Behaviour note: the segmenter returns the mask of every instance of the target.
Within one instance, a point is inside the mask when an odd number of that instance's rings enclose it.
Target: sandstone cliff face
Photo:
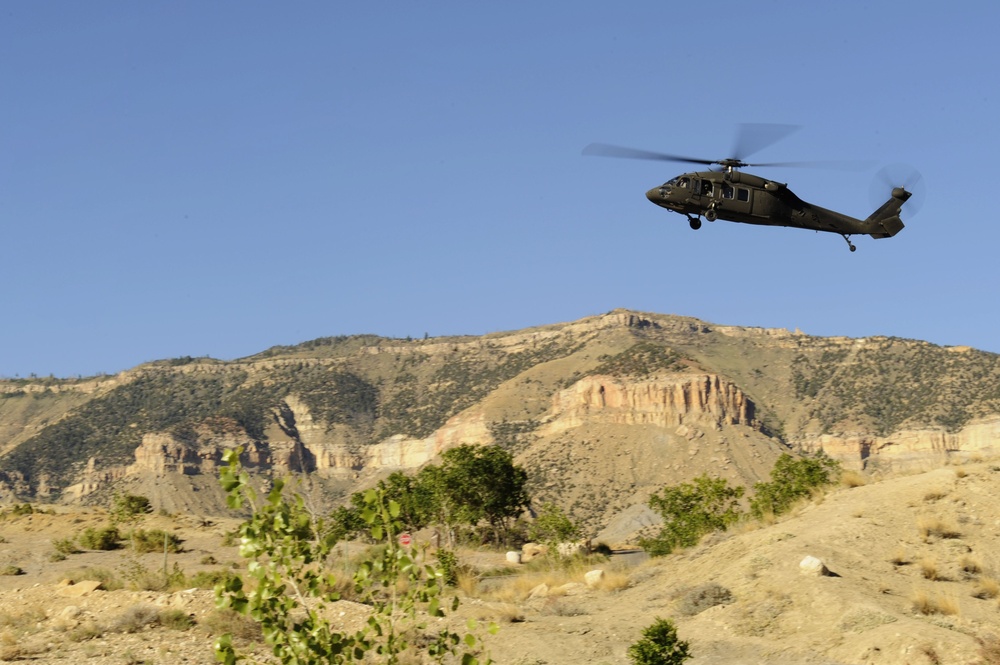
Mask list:
[[[546,430],[553,433],[577,427],[588,421],[627,425],[653,425],[672,429],[678,426],[697,422],[711,425],[734,424],[752,425],[754,421],[754,405],[737,386],[717,376],[677,374],[648,380],[624,380],[606,376],[593,376],[582,379],[571,387],[556,394]]]
[[[938,429],[906,430],[883,437],[858,434],[824,435],[806,438],[795,442],[801,449],[812,452],[823,451],[832,457],[839,460],[848,468],[873,470],[878,469],[902,469],[918,467],[929,462],[940,463],[942,458],[952,455],[960,457],[996,453],[1000,447],[1000,415],[972,422],[958,432],[951,433]]]

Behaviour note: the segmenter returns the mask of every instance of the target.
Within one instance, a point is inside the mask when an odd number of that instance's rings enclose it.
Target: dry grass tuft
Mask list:
[[[1000,583],[994,577],[983,576],[978,579],[976,590],[971,594],[975,597],[981,599],[996,598],[1000,595]]]
[[[960,609],[957,600],[951,597],[941,596],[929,593],[923,590],[916,590],[911,597],[911,602],[914,610],[923,615],[939,614],[948,615],[959,615]]]
[[[842,472],[840,479],[840,484],[845,487],[850,488],[854,488],[867,485],[870,479],[864,474],[853,470],[846,470]]]
[[[948,496],[949,492],[947,489],[939,488],[935,488],[927,491],[924,495],[923,500],[929,502],[937,501]]]
[[[920,572],[925,579],[936,581],[942,579],[935,558],[928,557],[920,560],[919,564]]]
[[[899,546],[893,555],[889,560],[894,566],[901,566],[908,565],[911,563],[904,547],[903,546]]]
[[[960,560],[960,567],[963,572],[969,575],[976,575],[982,572],[982,563],[978,558],[968,555],[963,555]]]
[[[932,536],[947,539],[956,539],[962,537],[962,533],[951,523],[936,516],[925,515],[918,518],[917,526],[920,534],[925,543],[929,541]]]

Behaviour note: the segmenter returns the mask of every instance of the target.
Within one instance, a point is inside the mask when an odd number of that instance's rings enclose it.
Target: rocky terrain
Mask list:
[[[845,482],[774,523],[749,523],[706,537],[699,546],[645,563],[620,555],[562,574],[518,567],[519,576],[464,586],[456,624],[469,617],[500,623],[500,632],[486,643],[497,663],[541,665],[627,663],[626,650],[657,617],[672,618],[691,647],[692,664],[712,664],[991,665],[1000,662],[1000,530],[1000,460],[974,455],[963,464],[870,475],[850,474]],[[169,555],[168,567],[182,571],[188,585],[171,591],[140,591],[147,576],[163,567],[163,555],[88,551],[53,560],[54,542],[108,522],[102,509],[58,506],[54,514],[6,515],[0,521],[0,567],[23,572],[0,576],[0,659],[13,662],[60,663],[212,663],[211,643],[217,633],[234,629],[246,649],[253,650],[253,630],[214,610],[211,590],[194,588],[197,573],[243,569],[234,547],[223,544],[236,518],[148,515],[140,526],[165,529],[183,537],[183,552]],[[503,552],[462,551],[462,560],[486,572],[505,565]],[[366,607],[344,600],[333,614],[335,625],[350,629],[365,617]],[[613,583],[592,588],[583,583],[584,571],[603,568]],[[827,571],[801,568],[808,556],[821,560]],[[102,569],[105,589],[86,582]],[[343,563],[337,558],[330,565],[335,572]]]
[[[992,353],[891,338],[819,338],[788,330],[721,326],[683,317],[618,310],[579,321],[477,337],[390,339],[364,335],[321,339],[228,362],[204,358],[180,358],[147,364],[117,375],[82,379],[0,379],[0,504],[28,500],[65,505],[101,505],[114,490],[136,491],[151,498],[156,509],[220,515],[224,504],[215,479],[223,450],[243,445],[245,466],[262,478],[295,473],[330,506],[393,470],[415,470],[458,443],[503,445],[529,470],[530,493],[537,502],[555,501],[596,536],[623,543],[650,518],[643,505],[652,491],[706,472],[746,486],[763,479],[781,452],[823,450],[849,468],[890,471],[993,451],[1000,429],[1000,358]]]

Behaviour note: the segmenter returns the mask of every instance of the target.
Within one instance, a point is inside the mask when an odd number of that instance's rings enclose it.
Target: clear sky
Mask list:
[[[189,355],[230,359],[323,336],[363,333],[397,336],[479,334],[571,320],[621,307],[691,316],[722,324],[798,328],[811,335],[889,335],[1000,352],[998,317],[998,138],[997,3],[863,2],[415,2],[59,2],[12,0],[0,6],[0,263],[0,376],[110,374],[150,360]],[[921,171],[926,202],[898,236],[882,241],[856,236],[857,253],[836,235],[717,222],[692,232],[684,218],[647,202],[644,192],[693,166],[581,156],[586,144],[600,142],[713,159],[729,156],[738,123],[800,124],[803,129],[753,156],[759,161],[873,160],[867,170],[758,169],[810,202],[863,218],[875,209],[869,187],[880,165],[903,162]]]

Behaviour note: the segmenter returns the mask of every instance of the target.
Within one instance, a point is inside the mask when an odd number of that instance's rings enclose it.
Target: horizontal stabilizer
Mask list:
[[[892,237],[905,227],[898,214],[882,219],[872,221],[874,228],[869,235],[873,238],[878,239]]]

